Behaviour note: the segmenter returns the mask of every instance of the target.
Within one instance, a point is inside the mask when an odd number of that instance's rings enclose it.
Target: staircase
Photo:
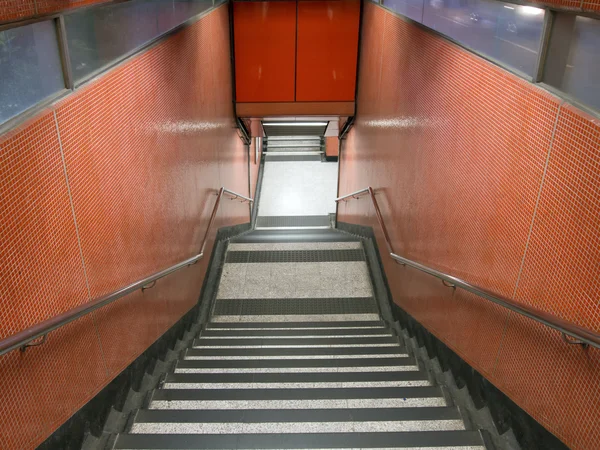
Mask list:
[[[153,391],[144,408],[138,410],[126,432],[118,435],[113,449],[338,449],[342,448],[485,449],[479,431],[470,430],[461,413],[442,388],[421,369],[395,332],[381,319],[361,241],[347,234],[330,230],[256,230],[234,239],[229,243],[210,320],[158,388]]]
[[[319,136],[274,136],[266,138],[266,145],[265,162],[284,162],[321,161],[324,156],[322,138]]]

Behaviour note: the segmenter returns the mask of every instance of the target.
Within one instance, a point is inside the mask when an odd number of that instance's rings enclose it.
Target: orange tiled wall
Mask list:
[[[111,0],[0,0],[0,22],[20,20],[32,17],[38,15],[49,14],[78,7],[87,6],[98,3],[103,3]]]
[[[221,185],[248,195],[247,152],[235,131],[232,110],[228,12],[226,4],[157,46],[143,52],[42,113],[23,126],[0,139],[0,334],[1,338],[116,289],[197,253],[215,200],[214,191]],[[201,262],[159,281],[153,289],[130,295],[49,335],[47,344],[22,353],[15,351],[0,357],[0,449],[33,449],[110,381],[196,303],[214,240],[214,230],[206,257]],[[249,221],[247,204],[223,201],[217,227]]]
[[[543,6],[547,6],[556,9],[560,10],[583,11],[592,13],[596,14],[600,14],[600,0],[535,0],[531,3],[537,3]]]
[[[340,195],[373,185],[397,253],[524,303],[535,306],[594,330],[600,330],[600,213],[600,122],[531,84],[466,51],[395,16],[368,2],[365,7],[361,55],[357,123],[342,146]],[[411,268],[403,268],[384,256],[384,263],[395,301],[565,443],[575,449],[596,449],[600,447],[600,351],[563,344],[560,334],[467,293],[445,288],[440,281]],[[341,205],[339,221],[374,226],[380,250],[385,248],[368,198]]]

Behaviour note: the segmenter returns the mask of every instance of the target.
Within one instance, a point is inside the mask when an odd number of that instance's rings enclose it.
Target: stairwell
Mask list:
[[[120,449],[250,449],[398,448],[484,449],[484,436],[472,427],[463,410],[454,405],[449,393],[421,368],[397,332],[383,320],[375,297],[362,240],[336,230],[254,230],[230,241],[226,252],[217,294],[212,304],[210,318],[159,385],[132,416],[125,431],[112,440],[110,447]]]

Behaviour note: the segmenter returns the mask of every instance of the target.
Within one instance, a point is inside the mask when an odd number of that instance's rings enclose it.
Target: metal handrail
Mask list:
[[[409,266],[419,270],[442,280],[445,286],[453,288],[460,288],[486,299],[501,306],[545,325],[562,333],[565,342],[572,344],[580,344],[585,347],[590,346],[600,348],[600,334],[592,330],[580,326],[534,307],[516,302],[453,276],[444,273],[398,255],[393,250],[392,244],[373,190],[370,186],[347,195],[337,198],[335,202],[346,201],[356,199],[365,194],[369,194],[374,207],[378,222],[384,236],[386,246],[390,257],[400,264]],[[567,336],[576,339],[571,341]]]
[[[217,194],[217,198],[202,242],[200,253],[193,256],[111,293],[71,309],[65,312],[43,321],[10,336],[0,340],[0,356],[18,348],[23,351],[30,346],[35,346],[45,342],[47,335],[51,332],[67,324],[115,301],[139,289],[150,289],[156,281],[183,268],[194,264],[199,260],[203,258],[209,234],[215,219],[219,205],[224,194],[232,196],[232,200],[239,199],[243,202],[253,202],[253,199],[236,193],[221,186]],[[40,337],[44,338],[37,344],[29,344],[34,340]]]

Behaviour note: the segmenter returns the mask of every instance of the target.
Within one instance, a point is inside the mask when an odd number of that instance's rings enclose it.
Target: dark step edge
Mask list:
[[[370,327],[380,327],[389,330],[385,322],[381,321],[344,321],[322,322],[287,322],[210,322],[206,324],[206,329],[219,328],[231,328],[235,329],[254,328],[314,328],[316,329],[334,327],[345,328]]]
[[[374,347],[370,346],[358,347],[339,347],[329,348],[325,347],[315,348],[288,348],[284,347],[278,348],[249,348],[229,349],[225,348],[211,349],[207,349],[189,348],[186,352],[185,357],[226,356],[251,356],[255,357],[266,356],[304,356],[317,355],[321,356],[326,355],[383,355],[406,354],[406,350],[399,346],[394,346]]]
[[[224,410],[155,410],[149,409],[139,410],[135,418],[135,423],[273,423],[298,422],[349,422],[382,421],[457,420],[462,420],[462,416],[456,407],[411,407],[407,408],[363,408],[341,409],[317,409],[295,410],[290,409]]]
[[[291,372],[279,373],[210,373],[171,373],[166,375],[164,383],[275,383],[330,382],[334,383],[353,382],[404,381],[429,381],[426,373],[418,371],[382,371],[380,372],[317,372],[295,373]]]
[[[177,362],[177,368],[241,368],[289,368],[294,367],[299,368],[306,367],[310,368],[321,367],[366,367],[389,366],[417,366],[416,360],[410,356],[405,357],[375,358],[351,358],[329,359],[304,359],[300,358],[296,359],[276,360],[277,359],[259,360],[181,360]]]
[[[396,432],[340,433],[272,434],[205,435],[181,434],[126,434],[120,435],[115,444],[115,449],[133,449],[137,448],[154,449],[235,449],[239,448],[250,449],[277,449],[286,448],[291,449],[322,448],[386,448],[437,447],[484,446],[480,433],[471,431],[428,431],[426,432]]]
[[[363,335],[372,336],[377,335],[398,336],[393,330],[372,328],[362,329],[338,329],[332,330],[315,328],[312,330],[256,330],[247,329],[227,330],[207,329],[202,331],[202,336],[208,338],[234,338],[244,336],[261,338],[259,337],[275,336],[273,337],[282,338],[306,336],[326,337],[349,336],[353,337],[359,335]]]
[[[398,339],[394,336],[388,336],[358,337],[329,337],[301,338],[295,337],[263,338],[259,337],[253,338],[224,338],[212,339],[208,337],[204,337],[201,339],[196,339],[192,342],[194,347],[203,346],[275,346],[298,345],[341,345],[386,344],[399,344]]]
[[[351,399],[371,399],[444,398],[441,389],[436,386],[420,386],[418,387],[344,388],[333,388],[329,389],[315,388],[282,389],[162,389],[154,391],[151,401],[182,401],[233,400],[328,400]]]

